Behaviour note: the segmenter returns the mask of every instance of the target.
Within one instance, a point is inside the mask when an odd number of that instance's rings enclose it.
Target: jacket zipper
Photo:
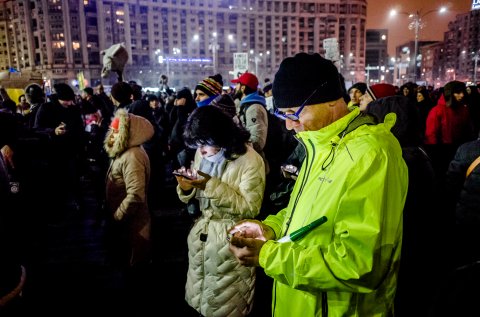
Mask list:
[[[315,156],[315,148],[311,140],[309,138],[308,141],[310,144],[312,148],[312,159],[309,163],[309,154],[306,147],[305,143],[301,140],[299,140],[302,145],[304,146],[306,155],[305,159],[306,163],[306,166],[307,170],[306,170],[304,178],[302,179],[302,183],[299,191],[295,199],[295,202],[293,206],[292,211],[288,220],[286,224],[286,228],[284,234],[285,236],[287,233],[294,214],[299,199],[307,181],[313,165],[312,163]]]
[[[322,292],[322,317],[327,317],[328,315],[328,305],[327,296],[327,292]]]

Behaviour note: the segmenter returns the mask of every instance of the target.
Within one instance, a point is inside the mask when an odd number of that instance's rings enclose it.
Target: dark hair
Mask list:
[[[269,83],[265,85],[263,89],[264,94],[265,93],[271,90],[272,90],[273,84],[274,83]]]
[[[25,94],[27,101],[31,104],[35,104],[44,103],[46,97],[44,92],[41,86],[37,84],[29,84],[25,89]]]
[[[127,104],[131,102],[130,98],[133,93],[133,91],[131,87],[128,83],[124,82],[116,82],[112,87],[110,92],[112,97],[120,103]]]
[[[426,101],[431,102],[430,94],[428,90],[425,88],[421,88],[417,89],[417,94],[421,94],[424,98]]]
[[[225,149],[225,157],[228,159],[234,159],[234,156],[246,153],[247,149],[247,143],[250,137],[250,133],[243,127],[238,125],[227,115],[223,111],[216,107],[208,106],[204,106],[194,110],[190,116],[185,126],[184,139],[186,145],[191,148],[197,148],[199,144],[204,145],[217,146]]]
[[[249,95],[253,93],[258,92],[258,90],[257,89],[253,89],[245,85],[242,86],[245,86],[244,93],[245,95]]]
[[[129,82],[130,86],[131,86],[132,90],[133,99],[136,100],[140,100],[142,97],[142,91],[143,87],[139,85],[134,82]]]
[[[154,101],[158,101],[159,99],[156,95],[152,94],[148,94],[150,95],[146,95],[145,99],[147,99],[145,100],[149,102]]]
[[[94,91],[93,88],[89,87],[84,88],[83,90],[87,95],[92,96],[94,95]]]
[[[185,111],[185,113],[190,113],[194,111],[197,107],[190,89],[187,87],[183,87],[177,91],[176,96],[175,94],[175,99],[179,99],[184,98],[186,99],[186,102],[184,106],[180,107],[178,108],[183,110],[180,111]]]

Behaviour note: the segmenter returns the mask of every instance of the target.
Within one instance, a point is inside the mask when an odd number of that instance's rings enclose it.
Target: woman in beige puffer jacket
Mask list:
[[[148,156],[141,145],[152,137],[154,133],[153,127],[147,119],[129,113],[119,108],[112,122],[110,131],[106,135],[104,147],[111,160],[106,179],[106,199],[107,207],[113,218],[113,243],[116,243],[115,250],[119,250],[120,264],[129,267],[148,263],[150,259],[150,240],[151,220],[147,204],[146,192],[150,175],[150,164]]]
[[[198,200],[201,214],[188,235],[189,263],[185,295],[187,303],[204,316],[246,316],[252,308],[255,282],[255,269],[240,265],[229,250],[226,230],[241,219],[255,217],[259,212],[262,202],[265,185],[265,168],[261,156],[248,144],[249,132],[236,124],[218,108],[210,106],[195,109],[186,125],[184,137],[188,146],[197,148],[192,170],[179,171],[201,175],[193,181],[181,176],[176,176],[179,184],[177,190],[180,200],[186,203],[193,199]]]

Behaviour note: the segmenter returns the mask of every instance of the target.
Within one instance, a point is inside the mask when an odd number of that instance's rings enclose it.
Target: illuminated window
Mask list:
[[[65,46],[65,42],[63,41],[54,41],[53,43],[53,47],[56,48],[63,48]]]

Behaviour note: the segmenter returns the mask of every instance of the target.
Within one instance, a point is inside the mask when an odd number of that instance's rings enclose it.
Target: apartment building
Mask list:
[[[393,76],[388,67],[388,29],[368,29],[366,32],[366,69],[367,77],[366,82],[371,84],[383,82],[391,82]]]
[[[455,21],[450,22],[448,26],[448,30],[445,34],[444,38],[445,52],[445,67],[443,75],[446,81],[450,80],[473,81],[476,76],[478,81],[480,70],[478,61],[480,53],[480,7],[472,5],[472,10],[467,13],[457,15]]]
[[[233,78],[233,53],[244,52],[249,53],[249,71],[256,72],[261,81],[267,77],[272,78],[283,58],[302,52],[323,54],[323,39],[337,37],[342,58],[340,62],[343,75],[355,81],[365,81],[365,29],[367,4],[366,0],[196,0],[36,0],[7,0],[0,3],[0,47],[3,51],[0,58],[0,70],[14,68],[24,72],[33,71],[40,72],[45,79],[56,81],[70,81],[75,79],[78,72],[83,71],[85,77],[92,85],[100,82],[101,59],[100,52],[115,43],[125,43],[131,57],[125,72],[125,80],[135,80],[145,86],[157,86],[159,74],[168,74],[171,86],[192,86],[201,79],[216,72],[222,73],[226,81]],[[106,84],[115,82],[116,77],[101,80]]]

